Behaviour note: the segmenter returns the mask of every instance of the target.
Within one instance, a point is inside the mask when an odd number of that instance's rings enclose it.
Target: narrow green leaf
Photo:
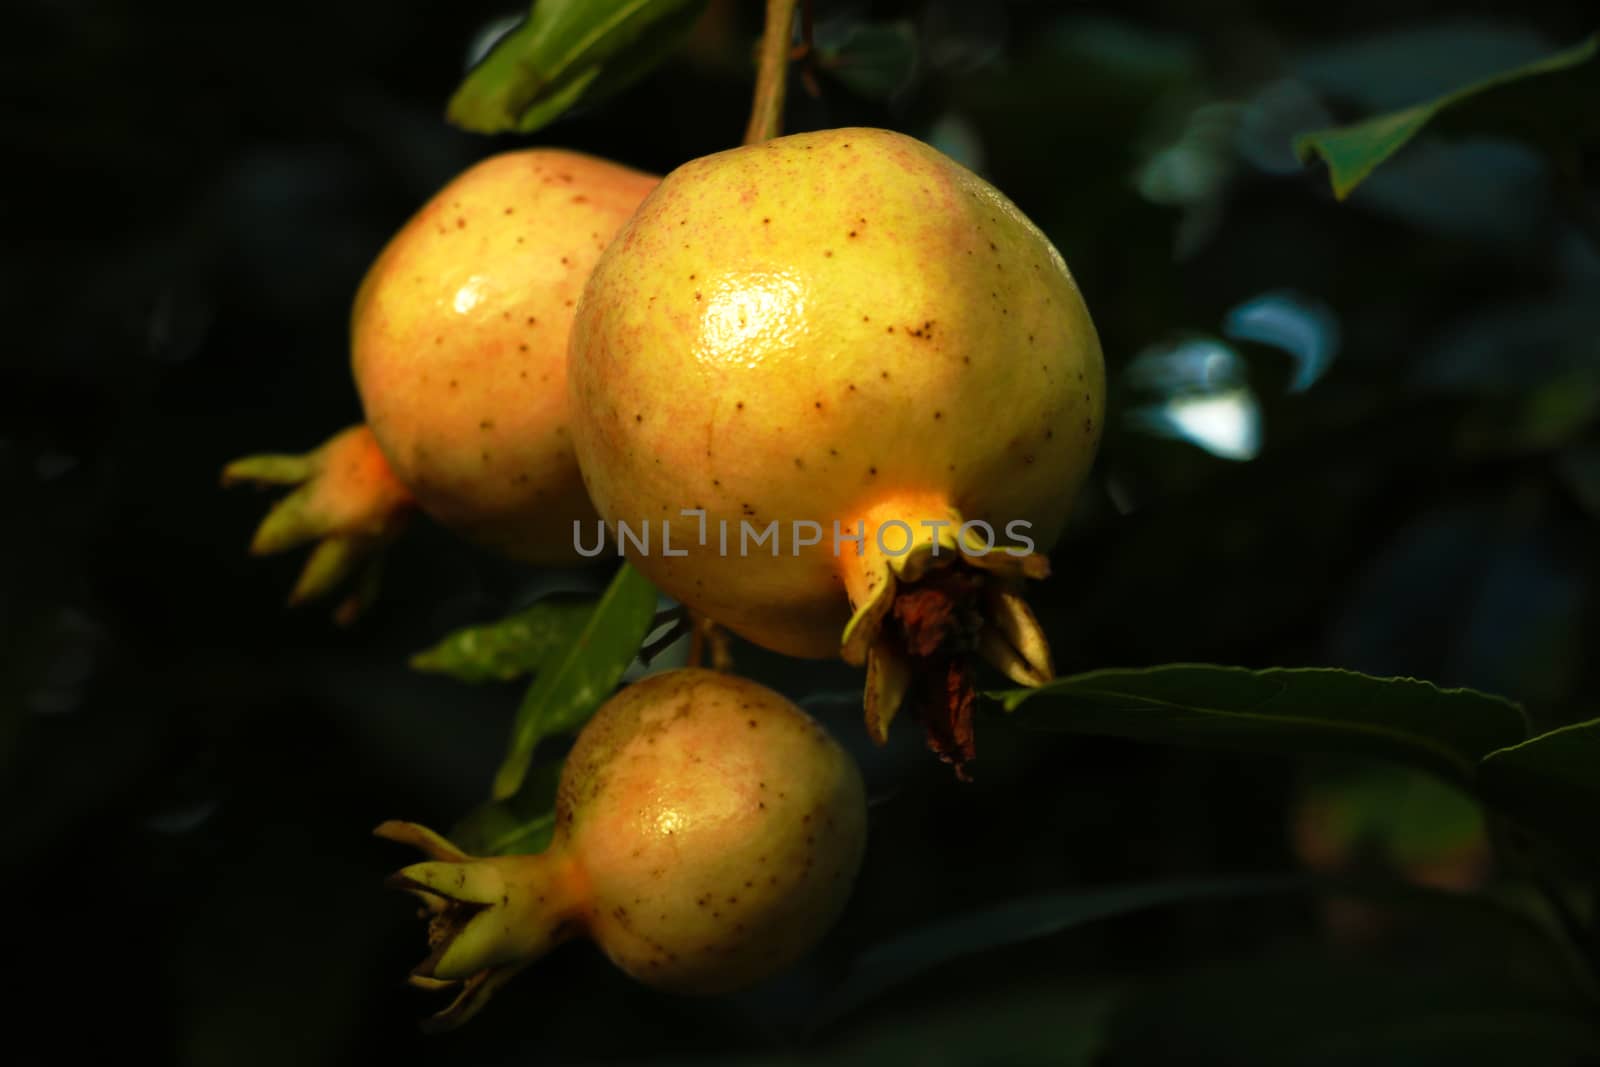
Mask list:
[[[519,791],[538,742],[546,736],[577,730],[614,689],[649,630],[655,614],[658,592],[632,565],[624,564],[581,626],[569,632],[567,638],[550,653],[518,709],[507,755],[494,780],[493,795],[497,800],[509,797]]]
[[[1487,800],[1507,813],[1528,830],[1545,835],[1568,848],[1591,865],[1600,859],[1600,717],[1542,734],[1520,743],[1487,754],[1480,767],[1480,790]]]
[[[704,9],[708,0],[536,0],[526,20],[499,40],[481,62],[470,71],[448,104],[447,118],[456,125],[478,133],[530,132],[550,123],[581,101],[593,103],[621,90],[656,66],[681,40]]]
[[[1240,667],[1176,664],[1137,670],[1101,670],[1062,679],[1036,689],[1020,689],[994,694],[1024,729],[1096,734],[1148,741],[1299,755],[1340,751],[1391,758],[1464,782],[1471,780],[1479,759],[1493,750],[1522,741],[1528,731],[1521,709],[1505,699],[1465,689],[1442,689],[1430,683],[1407,678],[1377,678],[1343,670],[1321,668],[1248,670]]]
[[[1125,885],[1097,890],[1048,894],[1011,900],[990,908],[925,926],[872,947],[855,957],[843,979],[832,988],[818,1009],[813,1027],[826,1026],[884,992],[936,966],[996,948],[1032,940],[1106,918],[1185,901],[1247,897],[1308,888],[1312,881],[1302,875],[1237,879],[1195,879]]]
[[[466,627],[453,632],[437,644],[410,657],[412,669],[446,674],[465,682],[507,681],[538,670],[552,651],[581,626],[594,609],[595,597],[572,594],[553,594],[499,621]]]
[[[1231,901],[1279,895],[1316,893],[1371,902],[1438,929],[1453,931],[1457,941],[1497,958],[1516,961],[1525,987],[1545,989],[1562,998],[1581,994],[1585,986],[1575,981],[1565,958],[1541,925],[1519,910],[1489,896],[1424,888],[1397,882],[1331,879],[1305,874],[1184,879],[1130,884],[1017,898],[952,919],[928,924],[864,950],[850,962],[843,977],[831,986],[811,1018],[813,1032],[834,1023],[885,992],[941,966],[986,952],[1058,934],[1079,926],[1155,908],[1207,901]]]
[[[1577,70],[1590,62],[1600,50],[1600,34],[1566,50],[1500,73],[1424,103],[1351,124],[1302,134],[1294,142],[1295,153],[1304,163],[1317,154],[1327,163],[1334,194],[1341,200],[1348,196],[1373,170],[1411,140],[1419,131],[1449,110],[1454,126],[1474,132],[1536,134],[1576,137],[1581,123],[1593,124],[1598,108],[1563,78],[1531,83],[1527,80]],[[1571,122],[1553,118],[1556,112],[1569,109],[1575,111]],[[1568,106],[1561,109],[1552,100]]]
[[[539,852],[548,846],[555,826],[555,801],[563,760],[540,764],[526,775],[522,785],[514,795],[505,799],[487,801],[466,815],[450,832],[449,839],[465,852],[478,856]]]

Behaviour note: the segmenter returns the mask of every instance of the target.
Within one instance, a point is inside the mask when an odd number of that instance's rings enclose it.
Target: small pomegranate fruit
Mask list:
[[[321,553],[348,561],[303,577],[297,597],[320,593],[354,566],[350,543],[373,544],[365,531],[393,532],[400,514],[412,504],[454,530],[505,555],[541,565],[575,561],[570,523],[593,515],[571,447],[567,410],[566,350],[575,305],[599,253],[659,179],[598,158],[550,148],[498,154],[471,167],[442,189],[393,237],[367,272],[355,298],[351,322],[352,368],[367,422],[306,457],[256,456],[228,466],[223,480],[307,485],[279,506],[295,516],[269,515],[254,548],[276,552],[320,537],[347,547]],[[360,439],[369,470],[387,464],[383,490],[343,495],[368,483],[316,484],[332,467],[318,458]],[[308,496],[326,505],[306,508]]]
[[[821,726],[779,694],[751,681],[706,670],[682,669],[647,677],[610,698],[581,732],[562,770],[552,843],[543,853],[472,858],[420,825],[392,821],[377,828],[379,836],[415,845],[433,858],[398,871],[390,883],[417,895],[431,914],[429,957],[412,973],[414,985],[456,989],[455,1001],[432,1020],[440,1028],[463,1023],[510,976],[563,940],[586,934],[626,973],[661,990],[710,995],[739,989],[786,967],[816,944],[841,911],[861,862],[866,832],[864,789],[855,764]]]
[[[1019,591],[1020,579],[1047,574],[1046,558],[1097,449],[1104,404],[1104,364],[1092,322],[1065,262],[1039,229],[993,187],[926,144],[877,129],[837,129],[780,138],[694,160],[665,177],[602,256],[586,287],[572,334],[569,373],[578,456],[590,495],[604,519],[630,529],[671,522],[672,544],[626,545],[634,564],[671,596],[756,643],[797,657],[837,656],[867,666],[866,719],[879,742],[909,686],[936,751],[960,767],[971,755],[972,649],[982,653],[1020,684],[1037,685],[1053,676],[1048,647]]]

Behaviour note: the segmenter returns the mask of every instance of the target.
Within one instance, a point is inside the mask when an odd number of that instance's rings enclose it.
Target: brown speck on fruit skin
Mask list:
[[[466,226],[466,221],[464,218],[458,217],[456,223],[458,229],[464,229]]]

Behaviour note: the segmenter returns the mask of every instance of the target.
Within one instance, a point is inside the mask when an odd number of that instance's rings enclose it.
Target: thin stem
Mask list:
[[[798,0],[767,0],[766,22],[759,48],[758,72],[751,113],[744,139],[746,145],[756,144],[779,135],[781,131],[795,10]]]

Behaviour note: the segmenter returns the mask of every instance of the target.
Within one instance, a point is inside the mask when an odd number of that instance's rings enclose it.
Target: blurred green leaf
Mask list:
[[[510,797],[483,803],[463,817],[450,832],[449,839],[466,853],[479,856],[540,852],[547,847],[554,831],[556,794],[564,761],[558,760],[539,765],[526,775],[520,788]]]
[[[1600,1052],[1600,1035],[1583,1007],[1561,991],[1547,988],[1485,956],[1458,961],[1458,967],[1441,967],[1436,961],[1394,957],[1377,960],[1340,960],[1316,950],[1196,968],[1149,982],[1126,997],[1110,1016],[1105,1046],[1108,1061],[1121,1065],[1167,1064],[1174,1049],[1183,1049],[1182,1062],[1237,1067],[1335,1067],[1352,1063],[1370,1067],[1464,1067],[1470,1065],[1567,1066],[1592,1062]]]
[[[1430,123],[1447,112],[1452,127],[1475,133],[1516,133],[1543,140],[1553,136],[1570,139],[1594,127],[1598,111],[1569,78],[1540,78],[1585,68],[1600,49],[1600,36],[1593,36],[1570,49],[1503,72],[1423,103],[1344,126],[1305,133],[1295,140],[1295,151],[1303,162],[1318,154],[1327,163],[1335,196],[1343,200],[1381,163],[1390,157]]]
[[[447,116],[452,123],[477,133],[532,132],[550,123],[581,101],[593,103],[621,90],[651,70],[679,43],[706,6],[707,0],[536,0],[527,19],[500,39],[481,62],[470,71],[449,102]]]
[[[499,621],[466,627],[452,632],[437,644],[411,657],[410,666],[419,671],[447,674],[463,682],[507,681],[539,670],[550,654],[591,615],[596,601],[594,597],[569,594],[553,594]]]
[[[1247,670],[1241,667],[1177,664],[1143,669],[1093,671],[1034,688],[994,693],[1025,729],[1108,735],[1137,740],[1294,754],[1342,751],[1391,758],[1465,782],[1471,779],[1480,757],[1526,737],[1526,723],[1520,708],[1505,699],[1465,689],[1442,689],[1428,682],[1405,678],[1377,678],[1349,671],[1321,668]]]
[[[1551,731],[1486,755],[1480,767],[1480,788],[1486,798],[1531,831],[1547,835],[1591,862],[1600,856],[1600,764],[1600,717]]]
[[[819,33],[816,43],[819,66],[859,95],[871,99],[890,99],[910,87],[918,67],[918,45],[916,31],[910,23],[902,21],[881,23],[859,22],[852,20],[835,34],[826,37]]]
[[[1106,889],[1044,895],[1008,901],[994,907],[921,928],[869,948],[852,961],[845,976],[832,989],[816,1012],[814,1027],[826,1026],[891,988],[941,964],[989,950],[1055,934],[1086,923],[1164,905],[1203,899],[1226,899],[1304,889],[1312,883],[1304,877],[1267,877],[1263,878],[1181,880],[1119,886]]]
[[[1099,1062],[1098,1054],[1105,1018],[1116,1003],[1118,990],[1109,983],[1087,983],[1070,975],[1011,974],[1006,981],[976,986],[967,981],[865,1017],[796,1048],[716,1060],[718,1067],[813,1067],[821,1062],[833,1067],[882,1067],[886,1064],[912,1064],[948,1067],[970,1064],[1048,1064],[1052,1067],[1092,1067]],[[705,1058],[685,1056],[651,1060],[656,1067],[702,1067]]]
[[[1464,453],[1471,456],[1521,454],[1552,450],[1569,444],[1584,434],[1600,416],[1600,376],[1586,369],[1561,374],[1517,394],[1503,388],[1467,413],[1457,433],[1458,444]]]
[[[1569,447],[1558,458],[1558,467],[1564,480],[1579,502],[1592,517],[1600,519],[1600,444],[1591,442]]]
[[[563,642],[548,654],[545,664],[527,692],[517,713],[507,754],[494,780],[493,797],[505,800],[519,791],[538,742],[546,736],[577,730],[612,691],[637,652],[654,619],[657,597],[655,587],[630,565],[624,563],[581,627],[571,631]]]
[[[1296,843],[1304,858],[1329,857],[1353,858],[1368,847],[1378,849],[1385,858],[1403,868],[1417,868],[1487,851],[1483,812],[1473,797],[1429,775],[1396,766],[1363,762],[1334,772],[1311,773],[1301,786],[1296,821]]]

